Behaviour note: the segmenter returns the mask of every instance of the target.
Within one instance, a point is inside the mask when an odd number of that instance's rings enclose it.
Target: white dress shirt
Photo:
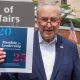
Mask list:
[[[51,42],[49,43],[44,41],[41,36],[40,33],[41,32],[38,32],[39,36],[39,40],[41,53],[43,62],[46,75],[47,80],[50,80],[52,73],[55,61],[55,56],[56,52],[55,47],[55,43],[57,38],[56,38]]]

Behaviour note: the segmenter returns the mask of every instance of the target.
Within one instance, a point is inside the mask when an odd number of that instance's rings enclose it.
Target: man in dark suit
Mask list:
[[[53,4],[40,4],[38,8],[37,17],[38,31],[35,32],[34,37],[34,43],[33,56],[33,60],[32,73],[26,74],[28,73],[20,73],[16,76],[18,77],[17,80],[80,80],[80,62],[78,53],[77,48],[75,44],[67,40],[59,35],[58,34],[58,29],[60,25],[61,19],[60,9],[57,5]],[[9,79],[12,80],[16,80],[15,76],[9,73],[5,74],[3,72],[2,76],[4,79],[9,80]],[[5,57],[6,56],[1,56],[0,58],[0,62],[3,62]],[[2,55],[3,54],[3,50],[0,50],[0,54]]]

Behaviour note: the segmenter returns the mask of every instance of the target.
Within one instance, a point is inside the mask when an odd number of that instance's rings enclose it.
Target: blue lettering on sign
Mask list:
[[[1,28],[0,31],[0,36],[10,36],[11,34],[11,28],[7,27],[9,28]]]

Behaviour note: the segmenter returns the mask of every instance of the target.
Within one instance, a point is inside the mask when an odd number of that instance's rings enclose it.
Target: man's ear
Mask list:
[[[38,23],[39,25],[39,21],[36,17],[35,25],[35,29],[38,30],[38,25],[39,27]]]
[[[36,23],[38,27],[39,25],[39,20],[40,19],[36,18]]]
[[[60,17],[60,22],[59,22],[61,26],[61,23],[62,19]]]

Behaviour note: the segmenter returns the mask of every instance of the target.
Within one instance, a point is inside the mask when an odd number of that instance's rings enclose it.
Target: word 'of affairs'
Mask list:
[[[11,7],[5,7],[3,11],[5,14],[4,15],[0,14],[0,22],[8,22],[19,23],[20,21],[20,17],[16,16],[12,16],[14,15],[14,6],[9,6]]]

